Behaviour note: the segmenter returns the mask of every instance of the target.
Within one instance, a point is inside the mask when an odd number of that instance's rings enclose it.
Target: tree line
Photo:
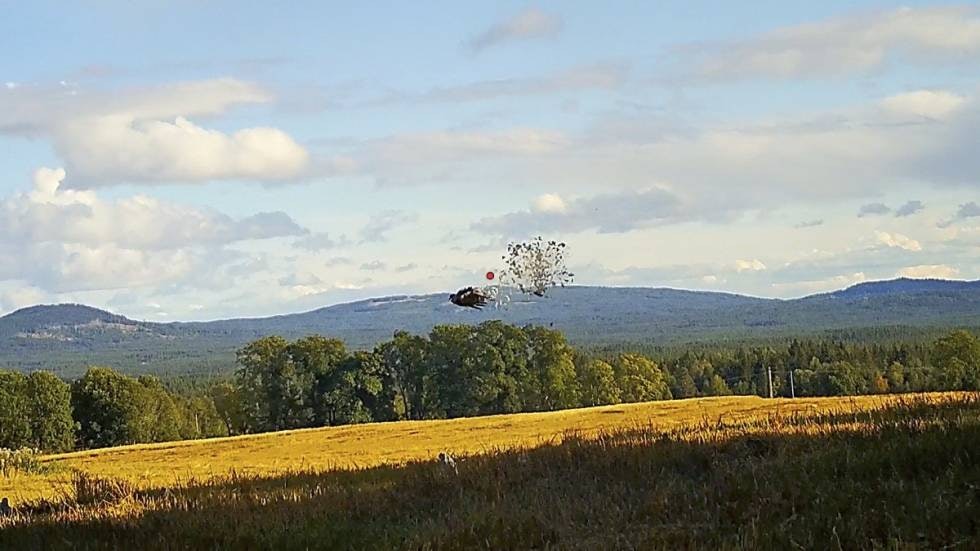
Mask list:
[[[32,447],[55,451],[377,421],[433,419],[546,410],[676,398],[738,394],[769,395],[770,376],[773,396],[815,396],[941,390],[980,390],[980,339],[967,331],[954,331],[930,343],[862,344],[826,339],[794,340],[784,345],[699,346],[676,354],[646,355],[628,351],[576,351],[560,332],[541,327],[518,327],[491,320],[478,326],[438,325],[426,336],[400,332],[371,350],[348,350],[341,340],[314,335],[292,341],[276,336],[261,338],[239,349],[235,377],[198,388],[180,388],[149,376],[134,378],[105,367],[91,367],[84,376],[68,384],[47,372],[24,374],[0,371],[0,448]]]
[[[49,452],[57,452],[140,443],[158,442],[228,435],[227,431],[215,408],[213,399],[207,394],[179,394],[169,391],[159,379],[151,376],[131,377],[106,367],[94,367],[70,384],[43,370],[26,375],[10,371],[0,371],[0,448],[34,448]]]

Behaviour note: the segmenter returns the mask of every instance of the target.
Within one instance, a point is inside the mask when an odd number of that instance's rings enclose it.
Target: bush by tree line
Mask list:
[[[427,336],[400,332],[371,351],[349,351],[340,340],[315,335],[292,341],[273,336],[256,340],[237,352],[238,369],[233,380],[216,382],[205,389],[170,390],[158,379],[146,376],[134,378],[104,367],[93,367],[71,385],[47,373],[0,372],[0,447],[27,447],[57,451],[376,421],[429,419],[546,410],[665,399],[736,394],[768,395],[770,370],[774,396],[813,396],[939,390],[980,390],[980,340],[967,331],[954,331],[929,344],[864,345],[828,340],[793,340],[783,347],[770,345],[702,348],[656,358],[620,350],[615,353],[576,352],[560,332],[540,327],[517,327],[494,321],[475,326],[461,325],[436,326]]]

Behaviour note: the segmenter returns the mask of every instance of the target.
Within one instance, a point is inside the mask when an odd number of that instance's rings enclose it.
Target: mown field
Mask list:
[[[0,548],[356,548],[360,549],[657,548],[972,548],[980,536],[980,396],[976,392],[910,396],[768,400],[752,397],[699,399],[443,421],[405,422],[305,430],[235,438],[127,447],[46,457],[47,474],[0,479],[0,495],[11,496],[16,515],[0,519]],[[458,457],[455,472],[434,459],[444,449]]]

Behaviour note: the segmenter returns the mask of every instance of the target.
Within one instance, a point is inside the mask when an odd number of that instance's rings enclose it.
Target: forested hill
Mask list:
[[[503,309],[489,308],[481,312],[457,308],[447,301],[448,294],[386,297],[332,306],[308,312],[273,317],[193,323],[157,323],[137,321],[81,305],[35,306],[0,317],[0,367],[22,370],[45,368],[73,377],[95,362],[129,372],[161,372],[182,373],[230,369],[234,350],[250,340],[273,333],[292,338],[314,333],[340,337],[352,347],[369,347],[399,331],[426,332],[436,324],[476,323],[495,318],[517,324],[539,324],[562,330],[578,346],[631,343],[664,344],[725,339],[751,340],[784,336],[803,336],[826,332],[900,327],[915,328],[980,327],[980,282],[899,279],[890,281],[864,283],[839,291],[790,300],[763,299],[724,293],[647,288],[572,287],[553,291],[547,298],[516,299]]]

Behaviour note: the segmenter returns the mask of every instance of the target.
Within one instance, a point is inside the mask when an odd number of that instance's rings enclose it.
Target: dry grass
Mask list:
[[[0,546],[39,548],[63,547],[220,548],[648,548],[887,548],[968,546],[980,533],[975,503],[980,502],[980,396],[963,393],[906,397],[766,401],[755,398],[706,399],[450,421],[380,424],[159,446],[143,446],[51,457],[51,464],[85,472],[45,492],[50,499],[22,505],[16,518],[0,520]],[[463,455],[457,476],[433,460],[441,448]]]
[[[559,439],[570,430],[583,435],[609,430],[647,426],[662,430],[705,422],[745,420],[773,415],[868,409],[895,399],[891,396],[765,400],[761,398],[741,396],[668,401],[577,409],[553,412],[505,415],[449,420],[383,423],[288,431],[248,436],[121,447],[48,456],[42,460],[54,471],[48,476],[21,476],[0,480],[0,494],[17,503],[55,495],[74,469],[101,477],[121,478],[145,488],[165,487],[179,481],[235,473],[242,475],[265,475],[300,469],[356,469],[435,458],[439,451],[447,450],[456,455],[467,455],[491,449],[536,446]]]

